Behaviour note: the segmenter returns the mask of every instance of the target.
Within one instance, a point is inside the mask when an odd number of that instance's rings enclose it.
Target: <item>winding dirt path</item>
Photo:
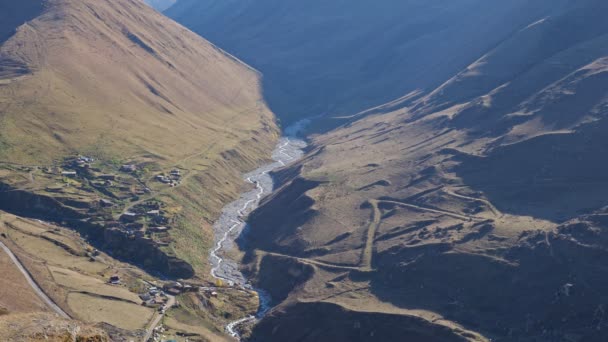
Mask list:
[[[402,202],[386,200],[378,201],[376,203],[385,203],[392,204],[417,210],[421,211],[425,211],[437,214],[444,215],[463,220],[468,221],[484,221],[488,219],[475,216],[470,216],[456,213],[449,211],[438,209],[429,208],[413,204]]]
[[[370,200],[367,202],[371,205],[372,211],[372,218],[370,223],[368,226],[366,239],[365,246],[362,253],[361,262],[361,267],[363,270],[372,271],[372,263],[374,243],[375,237],[379,227],[381,223],[381,216],[382,214],[378,206],[378,200]]]
[[[162,319],[165,315],[165,313],[160,313],[156,312],[154,316],[155,316],[149,324],[147,330],[146,328],[146,333],[142,340],[142,342],[146,342],[150,340],[154,332],[154,329],[158,326]],[[168,299],[168,301],[166,305],[166,308],[170,308],[174,305],[176,301],[174,296],[167,295]]]
[[[46,303],[53,311],[63,318],[70,319],[72,318],[64,311],[49,297],[48,297],[31,276],[27,270],[18,259],[12,252],[4,243],[0,241],[0,248],[8,255],[11,260],[23,275],[30,286],[42,301]]]
[[[487,205],[494,215],[498,217],[502,216],[502,214],[492,203],[487,200],[484,199],[467,196],[461,195],[454,192],[446,189],[442,189],[443,192],[448,195],[454,197],[462,199],[467,200],[483,203],[483,204]]]
[[[302,263],[312,265],[310,266],[315,266],[334,269],[352,271],[370,271],[363,267],[353,266],[349,266],[339,265],[312,259],[298,257],[277,253],[257,250],[258,253],[266,255],[281,257],[292,259],[298,261]]]
[[[379,207],[380,204],[385,203],[408,208],[420,211],[424,211],[436,214],[448,216],[466,221],[484,221],[487,219],[482,217],[464,215],[444,210],[429,208],[413,204],[402,202],[387,200],[367,200],[372,210],[371,220],[367,228],[365,246],[362,252],[360,267],[354,268],[362,271],[369,272],[373,270],[373,252],[376,234],[382,221],[382,213]],[[486,203],[491,207],[493,212],[498,215],[498,211],[488,202],[480,199],[470,198],[453,194],[459,197],[471,200],[477,200]],[[312,262],[314,261],[308,260],[306,262]]]

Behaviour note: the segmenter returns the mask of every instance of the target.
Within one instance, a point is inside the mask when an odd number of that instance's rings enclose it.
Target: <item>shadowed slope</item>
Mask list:
[[[515,32],[559,9],[568,0],[550,1],[514,1],[492,2],[473,0],[434,0],[430,1],[394,0],[369,1],[363,0],[312,1],[284,0],[239,1],[212,0],[180,0],[166,13],[265,73],[264,85],[269,103],[275,112],[285,120],[321,114],[338,115],[350,114],[385,103],[413,91],[433,89],[484,54]]]
[[[319,333],[319,324],[293,324],[299,317],[317,317],[319,308],[330,302],[341,307],[331,319],[340,323],[326,328],[340,341],[351,341],[350,331],[397,341],[401,335],[397,330],[414,323],[395,323],[395,334],[386,336],[368,327],[370,312],[418,317],[431,322],[448,323],[449,328],[462,327],[468,340],[517,341],[604,341],[608,327],[607,297],[603,289],[608,282],[608,273],[601,263],[608,253],[606,212],[608,207],[605,153],[608,147],[605,131],[608,124],[608,27],[601,14],[608,8],[602,0],[571,1],[560,7],[546,3],[547,17],[531,21],[486,51],[431,91],[391,103],[350,118],[351,123],[315,139],[310,155],[285,173],[293,176],[252,215],[250,237],[261,231],[267,239],[251,238],[248,263],[257,282],[286,300],[253,332],[256,338],[270,342],[285,323],[290,333],[305,338]],[[282,286],[271,283],[268,274],[290,274],[288,295]],[[426,337],[439,327],[424,325]],[[298,269],[304,266],[313,267],[305,273]]]

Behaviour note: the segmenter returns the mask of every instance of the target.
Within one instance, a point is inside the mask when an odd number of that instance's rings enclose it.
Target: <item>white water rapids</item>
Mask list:
[[[214,225],[216,245],[210,253],[210,259],[212,266],[211,275],[215,278],[223,281],[232,286],[239,286],[256,291],[260,299],[260,306],[257,314],[232,322],[226,326],[226,331],[235,338],[240,339],[237,329],[240,325],[260,319],[268,312],[270,303],[269,295],[262,290],[252,288],[239,269],[238,262],[225,258],[225,252],[234,248],[234,242],[245,228],[247,215],[257,208],[262,198],[274,190],[273,180],[269,173],[296,161],[303,156],[303,150],[306,146],[305,141],[295,137],[303,127],[307,125],[308,121],[301,121],[286,129],[285,136],[280,139],[277,146],[272,155],[274,162],[263,166],[245,175],[246,181],[255,185],[255,189],[242,194],[239,199],[225,206],[221,215]]]

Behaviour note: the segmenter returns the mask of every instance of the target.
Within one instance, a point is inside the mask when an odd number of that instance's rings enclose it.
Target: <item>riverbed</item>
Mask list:
[[[262,318],[269,309],[270,298],[263,290],[252,288],[245,277],[240,271],[238,262],[227,257],[227,252],[235,247],[235,242],[246,227],[246,221],[247,215],[257,208],[262,198],[274,191],[274,183],[270,173],[271,172],[295,162],[304,156],[304,149],[307,145],[305,141],[297,137],[298,134],[308,122],[301,121],[285,129],[285,135],[279,141],[272,155],[273,162],[265,165],[245,175],[244,179],[249,183],[255,185],[253,190],[244,193],[235,201],[225,206],[220,217],[214,225],[215,237],[215,244],[210,253],[210,261],[212,265],[211,276],[231,286],[240,286],[251,289],[257,292],[260,299],[260,307],[256,316],[247,317],[231,323],[226,326],[226,330],[232,337],[240,338],[237,330],[238,326]]]

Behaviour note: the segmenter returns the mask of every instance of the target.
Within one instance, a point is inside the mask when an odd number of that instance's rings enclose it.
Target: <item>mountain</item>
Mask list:
[[[145,332],[152,336],[165,311],[142,303],[153,286],[172,286],[171,279],[195,286],[209,283],[208,252],[215,239],[212,224],[219,216],[222,208],[243,190],[242,174],[268,160],[278,137],[278,127],[263,98],[259,72],[145,4],[142,0],[26,0],[22,1],[0,1],[0,233],[2,269],[9,277],[4,280],[0,304],[0,320],[2,340],[27,340],[44,335],[56,340],[140,340]],[[168,339],[183,334],[223,342],[222,330],[228,320],[247,316],[258,305],[244,292],[225,290],[221,298],[245,296],[238,307],[229,302],[220,304],[221,310],[200,309],[197,290],[183,296],[182,305],[171,312],[172,317],[162,321]],[[74,320],[55,319],[39,326],[36,321],[48,319],[50,308]]]
[[[168,163],[193,155],[227,131],[241,131],[247,134],[262,126],[262,118],[270,122],[271,114],[261,104],[257,73],[217,48],[135,0],[97,3],[86,1],[31,1],[23,5],[11,3],[8,14],[15,10],[23,19],[3,22],[2,32],[17,31],[0,49],[2,74],[0,96],[4,105],[0,112],[3,123],[0,156],[6,160],[18,162],[50,160],[67,153],[99,151],[111,157],[149,156]],[[23,21],[44,7],[44,11],[32,20],[22,25]],[[225,125],[228,120],[235,126]]]
[[[530,2],[524,0],[493,2],[478,0],[447,1],[385,0],[373,2],[364,0],[306,1],[278,0],[241,1],[235,0],[179,0],[166,14],[263,72],[265,94],[271,108],[287,123],[299,118],[326,115],[336,116],[347,115],[380,105],[415,91],[430,91],[516,32],[529,24],[545,17],[568,0]]]
[[[147,5],[148,4],[160,12],[164,11],[170,7],[174,4],[176,0],[146,0]]]
[[[139,261],[153,256],[154,261],[147,262],[159,270],[184,277],[209,273],[203,270],[206,250],[192,248],[192,244],[211,245],[213,238],[211,225],[225,204],[238,195],[242,183],[241,174],[267,159],[277,137],[274,116],[263,100],[258,72],[138,0],[120,0],[111,2],[64,0],[30,0],[22,2],[3,2],[3,15],[11,19],[2,21],[0,30],[5,38],[0,47],[0,179],[0,209],[58,221],[87,219],[96,225],[87,231],[124,258]],[[124,229],[113,235],[107,232],[121,215],[137,209],[151,199],[160,200],[167,209],[165,219],[181,227],[151,244],[149,236],[141,238],[141,244],[133,243]],[[156,175],[167,174],[176,166],[182,172],[175,190],[157,180]],[[116,205],[111,211],[99,204],[102,198]],[[86,156],[87,163],[75,164],[77,156]],[[200,217],[206,217],[204,229],[200,229]],[[64,177],[77,173],[75,182]],[[36,205],[33,198],[48,204]],[[116,180],[104,183],[109,177]]]
[[[222,207],[238,195],[242,183],[241,174],[267,159],[277,137],[274,116],[263,100],[259,73],[200,37],[162,15],[139,0],[119,0],[110,2],[65,0],[2,2],[0,31],[4,35],[0,47],[0,210],[62,223],[70,222],[122,258],[143,262],[165,273],[187,278],[197,274],[206,275],[205,248],[192,248],[193,243],[209,247],[213,240],[212,222],[218,217]],[[170,233],[151,235],[150,231],[133,241],[125,222],[116,226],[117,219],[131,210],[142,210],[152,200],[162,203],[164,215],[158,223],[173,222]],[[159,181],[158,176],[176,168],[180,168],[172,187]],[[84,219],[89,223],[85,229],[79,221]],[[143,229],[153,224],[141,222]]]
[[[557,2],[534,2],[542,16],[531,15],[514,30],[502,31],[495,22],[520,22],[522,13],[500,12],[500,21],[480,10],[474,13],[488,22],[475,28],[482,36],[494,36],[496,44],[471,49],[466,40],[434,41],[439,50],[440,42],[457,46],[471,57],[469,63],[428,83],[424,79],[403,77],[417,92],[348,117],[348,123],[328,133],[313,137],[309,153],[299,162],[274,174],[280,188],[250,216],[250,229],[241,242],[247,271],[258,287],[268,290],[277,306],[253,330],[251,341],[395,341],[604,341],[608,327],[606,312],[608,275],[602,262],[608,257],[608,203],[606,199],[608,166],[602,157],[607,150],[608,106],[608,25],[602,15],[608,8],[606,1],[586,0]],[[419,32],[419,37],[435,37],[432,25]],[[429,53],[425,59],[437,61],[437,55]],[[277,34],[290,31],[276,28]],[[369,30],[370,22],[360,23]],[[408,65],[411,58],[399,61]]]

